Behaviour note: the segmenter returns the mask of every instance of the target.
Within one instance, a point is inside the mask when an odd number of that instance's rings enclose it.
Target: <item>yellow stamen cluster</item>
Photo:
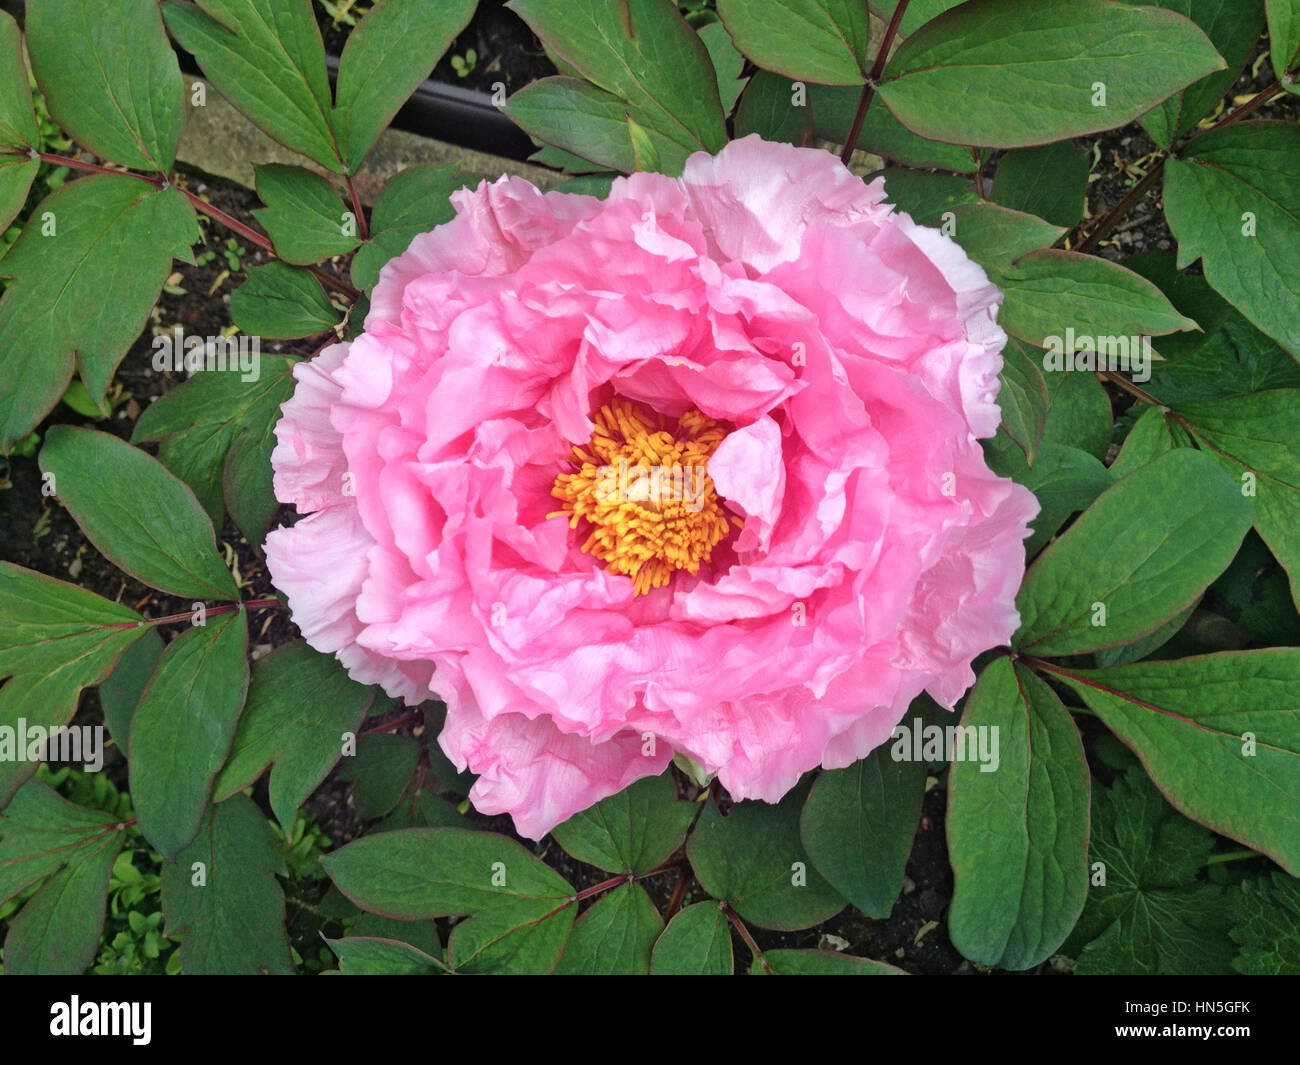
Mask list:
[[[585,522],[591,531],[581,549],[601,561],[608,571],[632,577],[637,596],[667,585],[677,569],[695,574],[729,532],[728,516],[706,471],[707,461],[727,433],[723,427],[696,410],[686,411],[670,429],[670,419],[619,396],[594,414],[594,432],[586,447],[573,447],[573,471],[559,474],[551,493],[564,504],[558,513],[569,517],[571,529]],[[732,516],[738,527],[744,523]]]

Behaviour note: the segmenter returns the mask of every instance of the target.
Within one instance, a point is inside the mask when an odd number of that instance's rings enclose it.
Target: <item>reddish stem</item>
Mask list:
[[[907,7],[909,0],[899,0],[886,30],[871,70],[867,76],[855,115],[847,135],[840,160],[847,165],[852,155],[866,114],[874,95],[874,91],[882,74],[888,58],[888,53]]]
[[[352,176],[347,174],[345,178],[354,213],[357,219],[359,234],[362,240],[368,239],[368,224],[360,198]]]
[[[232,612],[241,608],[251,610],[282,606],[278,597],[218,605],[206,610],[206,616],[210,617]],[[188,621],[193,617],[193,610],[187,612],[133,622],[124,622],[103,626],[107,629],[118,630],[134,628],[146,625],[157,625],[177,623]]]
[[[752,937],[749,931],[740,918],[728,905],[723,904],[722,908],[724,913],[735,928],[755,959],[760,965],[766,974],[771,975],[773,971],[765,956]]]

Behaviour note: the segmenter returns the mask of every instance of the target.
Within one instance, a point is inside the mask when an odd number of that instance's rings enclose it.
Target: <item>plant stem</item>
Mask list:
[[[1209,865],[1260,857],[1258,852],[1248,849],[1240,849],[1240,850],[1218,853],[1210,855],[1206,860],[1205,865]]]
[[[773,975],[773,970],[761,950],[753,939],[751,934],[741,919],[725,902],[722,907],[724,913],[735,928],[755,959],[767,975]]]
[[[197,194],[177,186],[179,192],[186,197],[194,208],[235,233],[240,237],[269,254],[274,255],[274,248],[269,239],[215,206],[201,199]],[[131,171],[114,169],[53,153],[39,152],[39,159],[52,165],[94,173],[131,177],[161,189],[167,185],[166,179]],[[316,266],[311,266],[310,271],[326,285],[333,288],[349,299],[355,301],[360,297],[359,291],[345,281]],[[352,189],[362,235],[366,236],[366,223],[350,179],[348,188]],[[27,152],[8,150],[0,154],[15,156],[31,155]]]
[[[1093,249],[1162,176],[1165,164],[1169,156],[1163,156],[1155,162],[1145,177],[1113,208],[1102,219],[1073,250],[1085,253]],[[1210,128],[1196,133],[1186,143],[1191,144],[1204,135],[1234,124],[1261,107],[1283,91],[1281,84],[1275,81],[1245,104],[1216,121]]]
[[[357,221],[359,234],[362,240],[368,239],[368,224],[361,201],[351,174],[345,176],[346,184]]]
[[[219,605],[206,610],[206,616],[215,616],[232,612],[239,609],[252,610],[282,606],[278,598],[260,599]],[[119,623],[103,626],[107,629],[117,630],[135,628],[147,625],[157,625],[178,623],[191,620],[194,612],[187,612],[133,622]]]
[[[888,54],[908,4],[909,0],[899,0],[883,37],[873,65],[866,79],[856,112],[846,138],[841,157],[841,162],[847,165],[852,155],[868,109],[873,98],[875,89],[882,74],[888,58]]]

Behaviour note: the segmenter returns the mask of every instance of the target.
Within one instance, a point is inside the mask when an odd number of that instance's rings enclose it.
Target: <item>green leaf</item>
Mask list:
[[[1002,413],[1002,429],[1024,453],[1028,462],[1033,463],[1046,426],[1050,401],[1047,384],[1037,361],[1020,341],[1010,338],[1003,352],[1003,366],[1000,376],[1001,388],[997,397]]]
[[[960,205],[973,205],[981,202],[970,179],[966,178],[897,168],[886,168],[871,177],[884,177],[886,198],[901,210],[907,212],[919,224],[937,227],[954,219],[944,217]]]
[[[933,140],[1008,148],[1039,144],[1124,126],[1168,96],[1226,64],[1201,30],[1175,13],[1146,7],[1133,8],[1107,0],[1078,0],[1069,4],[1025,4],[1020,0],[972,0],[935,19],[903,42],[888,66],[878,92],[891,111],[911,130]],[[1099,105],[1098,85],[1104,86],[1105,102]]]
[[[181,46],[194,55],[207,79],[239,110],[273,138],[337,174],[346,170],[331,122],[332,108],[323,42],[313,14],[311,0],[198,0],[198,5],[167,0],[161,5],[166,25]]]
[[[573,891],[566,881],[515,841],[498,834],[448,828],[406,830],[364,836],[322,857],[322,865],[343,894],[365,910],[407,920],[489,912],[510,903],[532,904],[542,914],[570,901]]]
[[[340,971],[346,975],[438,975],[449,971],[442,962],[409,944],[392,939],[359,937],[351,937],[340,939],[326,939],[327,943],[340,960]]]
[[[868,53],[870,30],[866,5],[859,0],[718,0],[718,13],[739,49],[758,66],[793,79],[832,84],[860,86],[874,56]]]
[[[225,761],[248,690],[247,629],[243,610],[212,618],[203,626],[194,626],[167,645],[142,696],[132,722],[129,754],[131,793],[141,831],[164,857],[173,858],[195,838],[206,810],[216,774]]]
[[[189,245],[200,239],[194,212],[174,186],[160,191],[132,177],[96,174],[68,183],[44,199],[0,266],[0,274],[13,278],[0,302],[0,376],[11,386],[0,393],[0,451],[6,451],[28,434],[59,401],[77,369],[91,396],[101,403],[115,369],[133,341],[139,336],[175,257],[189,258]]]
[[[1294,76],[1300,57],[1300,0],[1266,0],[1267,25],[1271,48],[1271,60],[1275,76],[1290,92],[1298,92]]]
[[[403,104],[430,74],[443,54],[468,23],[476,8],[476,0],[381,0],[373,5],[349,36],[340,58],[332,125],[350,173],[355,173],[380,135]]]
[[[1099,666],[1106,667],[1121,665],[1141,660],[1160,648],[1182,629],[1194,613],[1200,601],[1198,601],[1176,615],[1153,633],[1131,644],[1116,648],[1101,649],[1095,653],[1095,660]]]
[[[639,884],[625,883],[613,889],[596,901],[575,923],[557,970],[558,974],[585,975],[644,975],[650,972],[652,950],[665,924],[651,899]]]
[[[799,816],[810,786],[804,781],[775,805],[754,801],[735,804],[724,819],[713,802],[707,804],[687,844],[687,854],[699,882],[709,894],[728,903],[742,918],[766,928],[788,931],[812,927],[843,909],[845,900],[810,863],[799,837]]]
[[[1189,446],[1191,441],[1183,429],[1159,407],[1147,407],[1137,418],[1110,470],[1112,478],[1122,477],[1149,463],[1161,455],[1175,448]]]
[[[1300,651],[1294,647],[1213,654],[1167,661],[1152,661],[1100,670],[1060,671],[1060,676],[1137,755],[1165,797],[1184,814],[1271,857],[1293,874],[1300,868]]]
[[[803,146],[810,143],[813,133],[811,109],[807,106],[796,106],[794,102],[797,89],[793,82],[779,75],[760,70],[750,80],[741,99],[735,118],[735,131],[737,139],[755,132],[766,140]]]
[[[1224,58],[1227,69],[1206,76],[1143,115],[1140,121],[1157,145],[1167,149],[1174,140],[1191,130],[1224,96],[1236,81],[1253,50],[1265,24],[1264,0],[1153,0],[1157,5],[1187,17],[1200,27]],[[1123,0],[1134,7],[1145,3],[1149,0]]]
[[[33,0],[27,5],[26,38],[34,74],[52,117],[77,140],[99,156],[131,168],[169,173],[184,120],[184,92],[177,58],[169,42],[155,0],[104,0],[94,5],[70,4],[60,0]]]
[[[1063,943],[1082,911],[1087,890],[1090,777],[1080,737],[1068,712],[1051,689],[1031,672],[1001,657],[985,668],[967,701],[960,728],[967,731],[954,744],[966,756],[980,734],[997,737],[997,761],[990,762],[958,757],[949,772],[948,841],[955,884],[948,922],[949,938],[962,954],[973,961],[1014,970],[1027,969],[1046,959]]]
[[[501,835],[448,828],[406,830],[366,836],[322,857],[322,864],[341,891],[363,909],[409,920],[470,913],[471,918],[457,923],[448,946],[448,963],[459,972],[550,972],[558,961],[574,919],[573,889],[556,873],[515,842]]]
[[[9,975],[69,975],[82,973],[94,960],[103,929],[110,874],[125,834],[121,831],[112,831],[98,841],[81,845],[74,851],[64,867],[46,882],[11,921],[4,951],[5,972]]]
[[[87,676],[97,678],[85,681],[85,685],[100,683],[126,647],[149,630],[137,627],[142,616],[125,606],[111,602],[87,590],[7,562],[0,562],[0,676],[25,673],[49,674],[74,665]]]
[[[26,67],[23,60],[22,39],[14,20],[8,13],[0,12],[0,148],[22,150],[40,150],[40,137],[33,108]],[[0,155],[0,231],[7,228],[25,204],[28,192],[40,166],[39,160],[19,155]]]
[[[1100,493],[1110,487],[1114,477],[1095,457],[1077,448],[1048,442],[1040,446],[1033,467],[1028,466],[1019,447],[1001,443],[1001,436],[985,442],[985,452],[990,468],[997,474],[1010,477],[1033,492],[1040,505],[1040,512],[1031,523],[1032,535],[1026,542],[1026,557],[1031,558],[1047,544],[1071,515],[1090,506]]]
[[[115,833],[117,826],[116,819],[104,811],[90,809],[71,803],[39,781],[30,781],[23,786],[0,816],[0,902],[5,901],[63,868],[72,859]]]
[[[927,770],[923,762],[893,759],[890,748],[883,745],[848,768],[820,773],[815,781],[801,815],[801,841],[817,871],[854,906],[870,917],[887,918],[903,885],[904,873],[920,814]]]
[[[1089,157],[1067,140],[1052,144],[1009,151],[999,159],[993,189],[993,200],[1005,207],[1040,217],[1055,225],[1072,228],[1084,217],[1089,169]]]
[[[636,166],[635,150],[630,137],[628,105],[618,97],[579,79],[558,76],[538,80],[511,96],[504,112],[534,139],[572,153],[601,166],[630,173]],[[641,127],[647,140],[662,157],[682,162],[688,153],[672,139],[647,126]]]
[[[733,975],[734,965],[729,922],[723,910],[723,904],[709,900],[686,907],[673,917],[654,945],[650,972],[655,975]]]
[[[580,812],[552,831],[556,841],[574,858],[610,872],[625,872],[644,875],[664,862],[680,847],[696,812],[695,804],[678,800],[676,786],[670,772],[656,777],[643,778],[622,791]]]
[[[417,767],[420,751],[418,743],[412,738],[384,733],[362,735],[357,742],[355,755],[348,758],[339,774],[341,780],[357,782],[354,801],[358,814],[365,818],[379,817],[391,811],[401,799]]]
[[[746,80],[742,75],[745,59],[736,48],[728,32],[721,22],[714,22],[699,28],[698,33],[707,50],[714,68],[722,107],[724,114],[730,114],[746,84]]]
[[[864,118],[856,144],[859,149],[887,157],[905,165],[924,168],[939,168],[965,174],[977,170],[972,149],[926,139],[909,130],[885,107],[876,105],[869,108]],[[807,93],[817,135],[840,144],[845,142],[860,101],[860,89],[834,86],[810,85]]]
[[[273,830],[252,801],[242,794],[210,807],[197,838],[173,863],[165,863],[162,874],[162,901],[168,935],[177,934],[181,940],[179,951],[182,968],[186,974],[292,973],[293,967],[285,926],[285,901],[275,875],[287,876]]]
[[[1102,461],[1106,458],[1113,435],[1114,417],[1109,396],[1093,372],[1049,369],[1047,353],[1033,350],[1033,355],[1044,367],[1044,374],[1051,400],[1042,441],[1082,449]]]
[[[905,36],[915,33],[922,26],[944,12],[960,4],[964,0],[912,0],[900,21],[900,31]],[[891,18],[894,13],[898,0],[869,0],[870,9],[886,22]]]
[[[1278,388],[1300,388],[1300,365],[1271,339],[1259,331],[1237,310],[1212,289],[1203,276],[1176,272],[1173,254],[1147,254],[1126,261],[1130,267],[1158,285],[1181,314],[1194,315],[1204,331],[1171,334],[1160,340],[1161,361],[1152,360],[1150,382],[1136,382],[1167,405],[1176,406],[1185,401],[1216,399]]]
[[[299,639],[258,660],[253,667],[246,705],[231,745],[229,758],[213,785],[213,796],[219,801],[249,786],[272,764],[269,789],[271,808],[286,833],[292,830],[297,809],[324,779],[339,758],[347,733],[356,734],[374,697],[375,689],[354,683],[333,656],[318,653]]]
[[[164,644],[155,627],[143,629],[143,635],[132,644],[120,658],[110,675],[99,685],[98,692],[106,727],[120,751],[128,751],[130,726],[134,713],[158,659],[164,651]]]
[[[405,252],[414,237],[450,220],[455,213],[448,199],[449,195],[463,184],[454,167],[421,164],[402,171],[388,182],[380,193],[372,210],[370,239],[357,250],[351,265],[351,276],[354,283],[368,292],[377,281],[382,267],[391,259]]]
[[[1178,266],[1182,268],[1201,258],[1207,281],[1258,327],[1300,362],[1300,188],[1293,178],[1300,167],[1300,126],[1286,121],[1253,121],[1234,124],[1196,138],[1177,159],[1170,159],[1165,168],[1164,190],[1166,218],[1178,242]]]
[[[997,320],[1008,333],[1034,346],[1057,349],[1058,360],[1063,366],[1063,344],[1071,328],[1078,337],[1115,338],[1126,343],[1131,351],[1140,338],[1197,328],[1195,322],[1178,313],[1160,290],[1140,276],[1118,264],[1090,255],[1046,247],[1022,256],[1012,264],[1001,264],[994,258],[971,255],[989,271],[991,279],[1003,290],[1005,298]]]
[[[1010,272],[1015,261],[1039,249],[1046,248],[1066,231],[1063,227],[1053,225],[1035,216],[992,204],[981,204],[954,208],[953,237],[971,257],[989,270],[1002,274]]]
[[[143,582],[171,594],[197,598],[239,599],[238,588],[216,549],[213,527],[190,489],[151,456],[116,437],[94,430],[58,425],[49,430],[38,460],[43,472],[53,476],[57,498],[75,518],[87,537],[107,559]]]
[[[215,526],[220,527],[227,506],[250,543],[261,544],[277,503],[265,482],[258,487],[249,475],[261,470],[267,482],[270,477],[270,453],[275,444],[274,427],[280,418],[280,406],[292,395],[294,358],[258,353],[254,380],[243,381],[245,374],[234,370],[197,372],[187,382],[153,402],[138,419],[132,438],[135,443],[160,442],[158,460],[190,486]],[[228,351],[238,342],[232,337]]]
[[[672,0],[627,0],[615,6],[600,0],[575,0],[558,6],[545,0],[513,0],[509,7],[524,19],[556,61],[627,104],[626,114],[639,125],[677,147],[672,154],[659,150],[664,173],[677,174],[687,154],[699,150],[718,152],[728,139],[715,73],[705,45],[682,17]]]
[[[1022,624],[1012,643],[1019,649],[1036,655],[1075,655],[1128,643],[1153,632],[1196,600],[1229,563],[1253,519],[1253,506],[1206,454],[1180,448],[1162,456],[1109,487],[1066,533],[1042,552],[1027,573],[1016,601]]]
[[[800,975],[906,975],[903,970],[883,962],[817,949],[781,949],[764,952],[763,957],[775,974]],[[751,975],[763,973],[762,963],[755,959],[751,967]]]
[[[1240,892],[1233,899],[1233,925],[1230,935],[1242,948],[1240,955],[1233,961],[1233,969],[1248,975],[1300,975],[1300,881],[1274,872],[1271,877],[1242,881]]]
[[[1175,814],[1141,773],[1133,770],[1122,775],[1109,790],[1098,788],[1093,791],[1090,861],[1094,878],[1085,910],[1067,948],[1078,957],[1077,974],[1176,974],[1225,972],[1233,949],[1226,936],[1227,914],[1220,887],[1196,883],[1196,877],[1213,847],[1212,834]],[[1104,884],[1095,880],[1104,871]],[[1080,954],[1074,945],[1087,945]]]
[[[342,320],[317,281],[308,270],[276,261],[248,269],[248,280],[231,294],[230,309],[232,321],[247,334],[268,338],[289,339],[320,334],[329,331]]]
[[[263,164],[255,167],[257,192],[266,207],[252,212],[271,238],[278,256],[286,262],[298,265],[308,265],[351,252],[360,242],[357,232],[360,221],[345,207],[328,180],[301,167],[278,164]]]
[[[1254,492],[1256,529],[1290,576],[1293,599],[1300,605],[1300,402],[1300,389],[1279,389],[1237,398],[1179,405],[1178,411],[1200,445],[1238,485],[1243,493]]]
[[[11,14],[0,12],[0,85],[3,89],[0,93],[0,147],[39,149],[42,143],[33,107],[26,66],[23,59],[23,39]]]

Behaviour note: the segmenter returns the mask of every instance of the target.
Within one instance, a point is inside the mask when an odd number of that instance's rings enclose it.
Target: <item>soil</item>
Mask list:
[[[505,0],[481,0],[471,21],[453,42],[431,76],[432,80],[491,94],[498,82],[504,82],[507,93],[511,94],[533,81],[557,73],[556,68],[527,24],[505,6]],[[336,24],[324,9],[317,3],[315,9],[328,55],[340,56],[350,27]],[[463,60],[471,49],[477,54],[473,66],[463,75],[457,72],[452,61],[454,57]],[[370,5],[364,1],[356,6],[364,10]]]

